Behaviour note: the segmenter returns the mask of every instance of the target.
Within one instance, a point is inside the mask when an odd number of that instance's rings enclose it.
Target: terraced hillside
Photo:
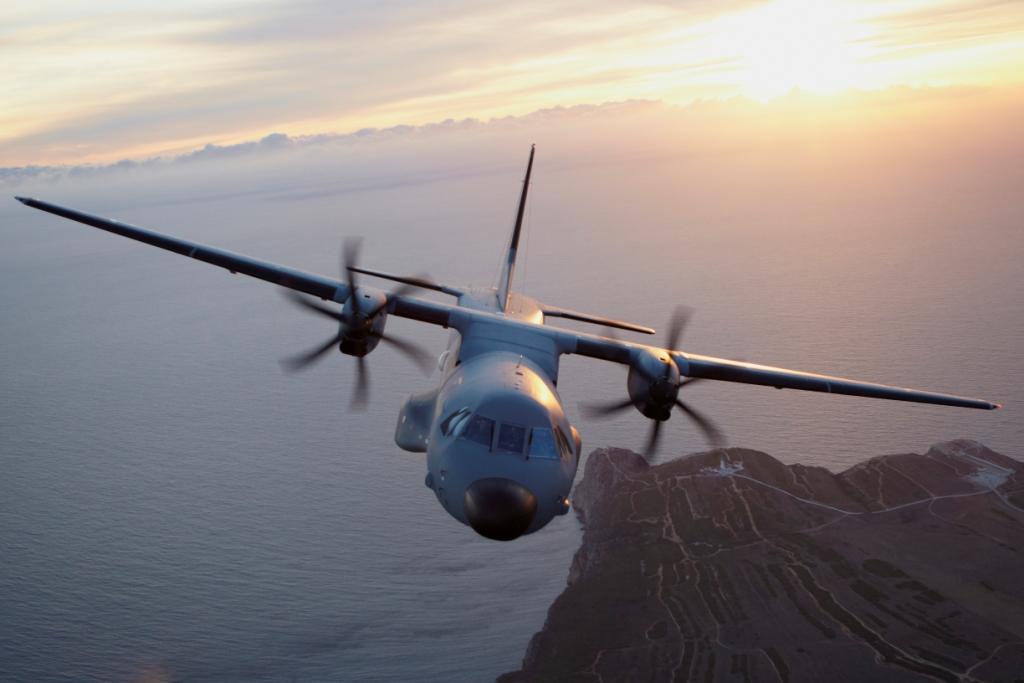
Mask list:
[[[727,449],[693,455],[650,467],[639,454],[602,448],[591,455],[573,503],[585,527],[583,542],[574,559],[565,591],[553,604],[543,629],[532,638],[520,671],[503,675],[499,681],[851,681],[1011,681],[1024,679],[1024,464],[968,440],[938,444],[924,454],[879,456],[837,475],[822,468],[783,464],[763,452]]]

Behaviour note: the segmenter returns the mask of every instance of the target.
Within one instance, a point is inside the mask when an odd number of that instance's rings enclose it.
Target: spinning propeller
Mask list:
[[[630,397],[624,400],[605,403],[584,405],[583,410],[590,417],[605,417],[636,408],[652,421],[644,453],[651,458],[656,452],[660,441],[662,424],[669,418],[673,408],[679,408],[701,432],[712,447],[719,447],[725,444],[724,435],[711,419],[687,404],[678,397],[679,390],[701,380],[697,378],[680,377],[673,361],[660,362],[655,358],[654,362],[640,362],[630,365]],[[664,348],[672,351],[677,347],[690,316],[690,311],[678,306],[670,320]]]
[[[281,361],[282,367],[291,372],[302,370],[326,356],[335,345],[344,353],[356,358],[356,378],[351,405],[355,409],[365,409],[369,394],[369,374],[365,357],[381,341],[411,359],[425,372],[429,372],[433,362],[431,354],[419,345],[384,333],[385,308],[392,297],[405,295],[418,288],[433,289],[437,287],[428,277],[403,277],[403,283],[388,294],[375,289],[358,287],[356,275],[360,240],[345,240],[341,257],[341,273],[349,292],[349,298],[339,311],[292,290],[286,290],[286,297],[297,306],[338,323],[338,332],[318,346]]]

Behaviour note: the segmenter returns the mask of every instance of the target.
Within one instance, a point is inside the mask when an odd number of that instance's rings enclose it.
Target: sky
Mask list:
[[[484,120],[558,107],[642,99],[680,106],[739,97],[765,103],[798,91],[826,97],[903,88],[999,90],[1019,86],[1024,78],[1024,4],[1018,0],[769,0],[743,0],[636,3],[557,1],[529,2],[374,2],[189,0],[173,3],[118,0],[91,3],[41,0],[0,5],[0,166],[73,165],[187,153],[208,144],[231,145],[279,133],[294,137],[473,118]]]

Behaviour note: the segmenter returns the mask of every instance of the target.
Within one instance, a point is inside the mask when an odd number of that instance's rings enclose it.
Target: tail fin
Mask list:
[[[507,253],[498,282],[497,297],[500,309],[504,311],[508,303],[523,220],[525,207],[534,157],[535,148],[532,144],[518,208],[515,225],[510,241]]]

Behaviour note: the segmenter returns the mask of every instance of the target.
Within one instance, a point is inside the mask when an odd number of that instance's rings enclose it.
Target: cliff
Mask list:
[[[552,604],[544,628],[531,639],[520,670],[500,676],[499,681],[843,681],[1008,681],[1024,679],[1024,464],[968,440],[936,445],[925,454],[878,456],[837,475],[823,468],[783,464],[763,452],[727,449],[693,455],[651,467],[639,455],[626,450],[600,449],[591,454],[573,504],[585,530],[564,591]]]

